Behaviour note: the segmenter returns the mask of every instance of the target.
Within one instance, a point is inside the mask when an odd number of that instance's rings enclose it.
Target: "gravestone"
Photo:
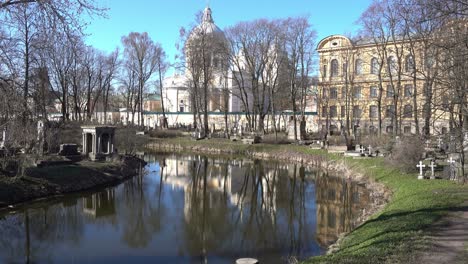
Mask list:
[[[289,122],[288,121],[287,132],[287,139],[290,140],[295,140],[295,128],[294,119],[291,115]],[[298,133],[300,132],[298,131],[297,131]]]
[[[41,119],[37,121],[37,137],[38,147],[37,151],[40,156],[44,155],[43,154],[45,137],[45,121]]]
[[[431,174],[430,179],[435,179],[435,170],[434,170],[437,166],[433,160],[432,160],[430,165],[429,166],[431,169]]]
[[[76,144],[61,144],[60,147],[59,156],[75,156],[79,155],[78,149],[78,145]]]
[[[368,148],[367,154],[369,157],[373,157],[374,153],[374,151],[371,145],[369,145]]]
[[[424,179],[423,168],[427,167],[426,166],[426,164],[425,166],[421,160],[418,165],[415,167],[418,167],[420,171],[419,176],[418,174],[418,179]]]
[[[456,162],[451,156],[450,159],[447,160],[447,162],[449,165],[449,180],[456,180],[457,178],[457,169]]]
[[[259,264],[259,261],[255,259],[251,258],[240,258],[242,259],[237,259],[235,264]]]
[[[205,138],[205,133],[202,131],[194,131],[196,132],[192,132],[191,137],[192,135],[192,139],[196,140],[200,140]]]

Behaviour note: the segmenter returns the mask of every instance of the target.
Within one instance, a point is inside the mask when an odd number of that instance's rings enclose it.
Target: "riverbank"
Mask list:
[[[40,168],[34,167],[26,169],[24,176],[11,178],[3,177],[0,178],[0,209],[11,207],[27,202],[42,198],[46,198],[69,193],[91,190],[116,185],[136,175],[139,167],[138,163],[142,161],[137,158],[127,157],[119,161],[107,162],[98,162],[82,161],[74,164],[53,166]]]
[[[177,152],[193,152],[207,154],[245,155],[252,158],[271,159],[304,163],[334,171],[343,177],[350,178],[356,181],[365,181],[372,192],[374,204],[362,216],[360,225],[340,239],[327,255],[314,257],[303,263],[396,263],[400,262],[411,263],[419,263],[419,258],[423,253],[431,250],[431,237],[432,227],[445,216],[454,211],[464,210],[462,203],[468,199],[468,186],[461,186],[447,180],[417,180],[416,174],[403,173],[385,164],[383,158],[363,159],[346,158],[320,150],[312,150],[305,146],[285,145],[269,145],[265,144],[249,145],[220,139],[193,141],[187,138],[175,138],[173,139],[156,139],[151,141],[147,148],[155,150]]]

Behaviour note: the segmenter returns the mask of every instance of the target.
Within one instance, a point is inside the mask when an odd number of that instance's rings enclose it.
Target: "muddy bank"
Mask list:
[[[285,162],[292,162],[315,167],[330,173],[334,175],[366,186],[370,193],[371,202],[358,218],[356,228],[363,224],[374,214],[380,211],[387,203],[391,196],[391,192],[384,184],[376,182],[365,175],[365,172],[354,169],[347,164],[345,159],[339,160],[330,160],[326,155],[303,153],[296,150],[297,146],[270,146],[266,147],[259,145],[252,145],[246,146],[240,143],[236,144],[229,143],[225,145],[214,143],[209,145],[193,143],[187,144],[156,140],[147,145],[147,149],[164,152],[191,152],[201,154],[236,155],[243,155],[252,159],[269,160],[275,160]],[[340,242],[346,234],[342,234],[336,243],[330,246],[328,253],[332,253],[338,250]],[[241,145],[238,147],[232,147],[235,145]]]
[[[139,170],[145,165],[144,161],[138,158],[126,156],[112,162],[94,162],[84,161],[68,165],[62,165],[39,168],[34,167],[26,169],[25,176],[11,178],[5,177],[0,177],[0,209],[9,207],[41,198],[45,198],[70,193],[91,190],[116,185],[138,174]]]

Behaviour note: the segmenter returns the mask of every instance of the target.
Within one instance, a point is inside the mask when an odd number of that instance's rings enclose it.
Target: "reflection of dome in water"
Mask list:
[[[210,8],[206,7],[203,13],[203,15],[202,22],[192,30],[188,39],[188,42],[194,40],[203,35],[206,35],[213,36],[219,40],[224,42],[226,39],[224,32],[215,24],[213,19],[212,16],[212,12]]]

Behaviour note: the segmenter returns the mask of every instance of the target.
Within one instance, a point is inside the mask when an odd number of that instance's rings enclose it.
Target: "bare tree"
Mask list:
[[[141,33],[133,32],[126,36],[122,37],[122,42],[125,48],[124,52],[125,60],[132,62],[126,65],[128,66],[132,66],[132,71],[136,74],[138,82],[138,95],[137,93],[138,101],[138,125],[144,126],[143,109],[143,100],[145,89],[147,83],[158,68],[158,56],[161,52],[161,45],[152,41],[147,33]]]
[[[161,46],[158,50],[157,59],[157,71],[159,83],[159,92],[161,99],[161,106],[163,118],[162,125],[163,128],[167,128],[168,124],[165,109],[163,97],[163,81],[166,71],[168,70],[169,64],[167,61],[167,59],[165,51],[164,51]]]
[[[250,129],[263,133],[264,131],[264,124],[265,118],[269,111],[271,106],[271,102],[269,96],[269,84],[265,79],[265,71],[274,61],[276,56],[275,52],[282,52],[274,47],[278,36],[278,27],[276,22],[263,19],[247,22],[242,22],[228,29],[228,33],[231,49],[233,65],[237,74],[232,75],[239,88],[242,101],[246,110],[248,109],[252,111],[252,115],[248,117]]]
[[[384,82],[385,66],[387,61],[388,55],[389,44],[391,36],[388,31],[385,24],[382,13],[384,12],[384,8],[379,1],[374,1],[360,17],[359,22],[361,24],[364,36],[369,37],[374,45],[375,43],[376,57],[372,57],[370,66],[372,74],[377,74],[378,78],[378,92],[376,100],[378,113],[378,132],[380,136],[382,133],[383,116],[382,112],[383,106]]]
[[[285,25],[286,39],[286,48],[289,70],[289,88],[291,104],[293,112],[294,128],[294,137],[296,141],[298,139],[297,122],[296,116],[298,111],[301,113],[301,121],[305,123],[305,115],[304,115],[306,103],[305,101],[308,88],[310,84],[310,75],[312,71],[314,54],[316,33],[308,21],[308,17],[300,17],[296,18],[290,18],[284,21]],[[301,133],[300,138],[304,139],[305,135]]]

